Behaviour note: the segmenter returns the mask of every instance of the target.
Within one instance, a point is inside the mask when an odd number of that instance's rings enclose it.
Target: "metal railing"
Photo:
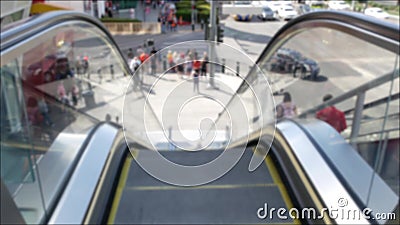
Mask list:
[[[390,82],[399,77],[399,69],[383,76],[381,76],[367,83],[336,97],[302,113],[297,117],[304,118],[308,115],[313,114],[318,111],[328,106],[334,105],[348,100],[353,97],[356,97],[356,102],[354,108],[347,111],[354,111],[352,121],[350,140],[352,143],[357,138],[360,130],[360,126],[362,118],[363,110],[365,109],[364,105],[366,93],[367,91],[375,88],[383,84]],[[386,99],[387,103],[391,101],[391,96],[388,96]]]

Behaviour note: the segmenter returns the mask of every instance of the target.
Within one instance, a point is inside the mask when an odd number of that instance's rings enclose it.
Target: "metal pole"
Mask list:
[[[226,61],[223,57],[222,62],[221,69],[221,73],[225,74],[225,67]]]
[[[236,76],[240,76],[240,63],[241,62],[237,61],[236,70]]]
[[[362,92],[357,95],[356,105],[355,108],[352,124],[352,128],[350,137],[350,141],[354,149],[357,149],[357,142],[356,140],[358,136],[360,128],[360,125],[362,117],[363,107],[365,99],[365,92]]]
[[[191,21],[192,31],[196,30],[195,29],[195,14],[194,16],[195,12],[195,1],[193,0],[191,0],[191,4],[192,8],[191,13]]]
[[[212,43],[210,49],[210,79],[209,83],[211,87],[215,87],[214,78],[215,71],[215,67],[214,62],[216,62],[215,46],[216,32],[216,7],[218,3],[217,1],[210,1],[210,19],[209,30],[210,38],[209,40],[214,43]]]

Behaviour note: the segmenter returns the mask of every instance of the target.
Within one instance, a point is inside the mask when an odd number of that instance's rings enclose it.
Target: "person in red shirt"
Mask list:
[[[139,57],[139,58],[142,64],[143,63],[147,60],[148,57],[149,59],[149,55],[144,52],[142,52]]]
[[[199,92],[199,75],[201,74],[199,74],[201,66],[201,62],[196,58],[193,62],[193,79],[194,85],[193,90],[195,93],[196,89],[198,94]]]
[[[345,115],[344,113],[333,106],[329,106],[321,110],[316,113],[316,118],[317,118],[329,124],[334,128],[340,133],[347,128],[346,119],[345,120]],[[325,102],[331,99],[333,95],[328,94],[323,97],[323,101]]]
[[[197,59],[193,61],[193,70],[197,73],[199,73],[201,68],[201,61],[200,61]]]

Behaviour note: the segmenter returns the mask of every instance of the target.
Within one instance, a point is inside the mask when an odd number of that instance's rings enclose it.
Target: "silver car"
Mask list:
[[[260,19],[265,21],[266,20],[275,20],[276,18],[276,16],[274,12],[273,12],[271,8],[267,7],[263,7],[262,12],[259,16]]]

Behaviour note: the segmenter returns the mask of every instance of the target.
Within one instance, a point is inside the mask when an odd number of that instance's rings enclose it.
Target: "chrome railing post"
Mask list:
[[[362,117],[363,107],[365,99],[365,91],[361,92],[360,91],[357,95],[357,98],[354,113],[352,124],[352,128],[350,138],[350,142],[354,149],[357,149],[357,142],[356,140],[358,136],[360,128],[360,125]]]

